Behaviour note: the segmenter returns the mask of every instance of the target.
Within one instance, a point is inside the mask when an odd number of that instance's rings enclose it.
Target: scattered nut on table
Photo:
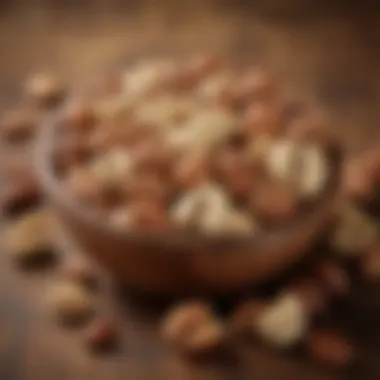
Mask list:
[[[223,343],[224,328],[222,324],[213,314],[210,306],[200,301],[195,301],[180,305],[169,311],[162,323],[161,332],[164,339],[178,348],[182,351],[189,354],[202,354],[211,352],[218,348]]]
[[[338,333],[332,330],[322,330],[311,331],[306,340],[306,345],[307,351],[311,358],[326,365],[336,367],[345,367],[351,363],[355,358],[355,352],[354,348],[349,341]]]
[[[0,122],[0,134],[2,139],[11,143],[16,143],[23,142],[33,137],[36,129],[40,121],[40,115],[35,110],[25,107],[18,108],[7,110],[1,117]]]
[[[62,281],[54,284],[48,289],[48,298],[47,300],[50,310],[59,321],[65,324],[76,324],[81,323],[89,319],[95,310],[95,303],[92,294],[82,286],[72,281]]]
[[[253,331],[266,343],[275,347],[284,348],[290,347],[299,342],[307,331],[309,323],[309,316],[303,303],[299,297],[295,294],[289,293],[285,293],[272,301],[260,315],[258,319],[255,322]]]
[[[52,256],[54,252],[54,245],[52,237],[50,214],[44,210],[42,211],[36,211],[21,217],[9,225],[6,235],[7,247],[12,258],[17,262],[21,264],[31,264],[35,262],[39,262]]]
[[[96,317],[87,327],[84,336],[85,341],[89,348],[95,351],[104,350],[112,348],[116,346],[117,341],[119,337],[119,332],[115,321],[108,317]]]
[[[55,105],[58,101],[62,99],[65,90],[63,85],[58,77],[50,73],[38,73],[29,78],[26,83],[25,87],[25,91],[28,96],[39,104],[45,106]]]

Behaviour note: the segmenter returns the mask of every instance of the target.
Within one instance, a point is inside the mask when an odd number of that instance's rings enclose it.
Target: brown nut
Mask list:
[[[314,268],[314,272],[316,276],[321,282],[326,290],[327,294],[333,295],[345,295],[349,292],[350,286],[350,281],[348,276],[346,272],[343,268],[333,261],[325,260],[321,260],[320,262],[316,263]]]
[[[326,330],[317,330],[310,333],[306,341],[306,345],[308,353],[312,359],[330,366],[337,367],[345,367],[351,363],[354,359],[355,354],[353,346],[345,338],[334,331]]]
[[[242,75],[238,81],[235,89],[236,95],[240,102],[244,104],[248,104],[252,101],[263,100],[272,100],[276,93],[276,85],[274,79],[270,74],[259,68],[253,68]]]
[[[22,142],[32,137],[35,131],[35,129],[39,121],[39,115],[34,111],[30,109],[24,108],[18,108],[5,112],[2,116],[0,122],[0,133],[3,140],[15,143]]]
[[[267,305],[261,300],[247,300],[241,304],[235,309],[233,313],[229,324],[232,331],[233,332],[245,334],[252,334],[256,322],[259,317]]]
[[[250,207],[254,215],[264,222],[269,224],[286,222],[292,219],[295,215],[297,211],[298,201],[297,197],[291,188],[281,183],[269,181],[265,181],[258,186],[251,199]]]
[[[140,173],[127,180],[123,186],[123,190],[127,199],[131,201],[140,200],[153,200],[163,204],[167,201],[170,195],[170,191],[169,187],[157,174],[149,173]]]
[[[163,204],[161,202],[150,199],[139,199],[134,202],[130,205],[129,210],[131,221],[131,227],[146,230],[166,230],[172,227],[165,209]]]
[[[61,100],[64,94],[64,89],[62,84],[59,79],[55,75],[47,73],[39,73],[29,78],[26,84],[25,91],[28,96],[39,104],[45,106],[55,105],[57,101]]]
[[[168,315],[164,318],[161,330],[162,336],[165,340],[171,343],[181,350],[189,354],[201,354],[213,351],[221,345],[223,338],[223,328],[219,321],[213,316],[210,307],[202,302],[193,301],[179,306],[171,310]]]
[[[68,128],[73,130],[77,132],[86,132],[92,129],[96,122],[96,117],[94,109],[92,104],[83,99],[73,99],[67,106],[64,112],[63,120],[65,124]]]
[[[220,69],[222,65],[221,59],[215,55],[210,54],[206,55],[202,55],[191,59],[187,62],[186,67],[187,70],[192,77],[198,80],[207,76],[214,73]]]
[[[64,265],[60,272],[63,279],[70,281],[89,289],[93,289],[97,287],[98,283],[98,279],[95,273],[89,265],[83,262],[79,261],[72,261],[74,262],[69,262]]]
[[[280,119],[278,110],[274,106],[270,104],[262,103],[252,103],[246,110],[244,116],[244,122],[245,128],[250,135],[256,137],[262,134],[269,135],[277,135],[280,131]]]
[[[48,305],[51,311],[60,322],[70,324],[77,324],[85,322],[93,313],[95,308],[93,298],[91,294],[81,286],[78,285],[73,282],[64,281],[56,284],[49,289],[48,300],[47,298]]]
[[[42,199],[42,192],[39,184],[36,178],[26,176],[13,179],[4,185],[0,193],[0,205],[3,213],[9,216],[21,213],[40,203]]]
[[[84,336],[85,341],[89,348],[96,351],[112,348],[116,345],[118,338],[119,333],[117,329],[115,321],[109,318],[105,317],[98,317],[90,323],[90,325],[86,328]]]
[[[174,164],[173,173],[173,180],[176,187],[183,190],[187,190],[198,186],[202,183],[207,180],[209,172],[209,164],[207,158],[203,155],[196,154],[198,155],[191,155],[183,157],[179,162]]]

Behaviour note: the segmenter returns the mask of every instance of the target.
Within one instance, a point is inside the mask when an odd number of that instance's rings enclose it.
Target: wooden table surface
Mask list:
[[[64,2],[50,1],[0,2],[0,100],[4,106],[17,100],[22,81],[30,73],[46,69],[56,70],[70,83],[74,83],[121,59],[132,59],[151,54],[180,54],[190,51],[215,50],[237,63],[258,62],[268,66],[283,80],[292,95],[323,107],[331,117],[332,125],[341,134],[349,151],[376,144],[380,135],[379,121],[380,111],[380,9],[367,1],[354,5],[340,4],[336,1],[320,1],[318,6],[305,5],[302,0],[274,1],[256,1],[254,6],[242,1],[204,1],[196,0],[179,2],[169,1],[106,1]],[[192,363],[180,358],[161,344],[156,334],[157,306],[118,296],[107,280],[101,294],[101,307],[112,311],[123,327],[123,345],[117,353],[104,356],[92,356],[83,346],[82,331],[65,330],[51,322],[43,306],[44,294],[56,276],[53,269],[23,274],[13,268],[4,253],[0,258],[0,380],[46,380],[126,379],[130,380],[253,379],[263,380],[372,379],[380,379],[380,328],[380,292],[374,287],[355,291],[351,298],[336,308],[337,322],[358,344],[361,359],[352,371],[337,372],[321,368],[293,355],[275,354],[251,344],[241,343],[226,357],[203,363]]]

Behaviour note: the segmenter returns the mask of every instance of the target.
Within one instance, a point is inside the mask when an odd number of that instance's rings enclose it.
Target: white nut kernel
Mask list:
[[[298,342],[303,336],[308,326],[308,316],[301,301],[295,294],[287,293],[274,300],[273,304],[267,307],[267,309],[262,312],[259,317],[254,323],[254,331],[266,342],[276,347],[284,348],[289,347]]]

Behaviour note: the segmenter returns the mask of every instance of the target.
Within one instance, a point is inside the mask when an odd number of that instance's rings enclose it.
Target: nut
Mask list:
[[[234,311],[231,318],[230,325],[232,332],[240,333],[245,334],[252,334],[253,329],[255,329],[257,319],[259,318],[261,314],[266,308],[266,304],[261,300],[247,300],[238,306]]]
[[[90,323],[90,324],[86,329],[84,338],[86,343],[91,349],[96,351],[110,348],[114,347],[117,341],[119,334],[115,323],[112,319],[105,317],[98,317]]]
[[[94,108],[92,104],[84,99],[74,99],[69,103],[64,111],[63,120],[66,126],[74,131],[79,132],[86,132],[92,129],[96,122],[96,116]]]
[[[98,283],[98,279],[96,275],[89,265],[83,262],[79,261],[72,261],[74,262],[69,262],[65,265],[63,267],[61,271],[61,275],[64,280],[70,281],[82,286],[88,289],[94,289]]]
[[[121,149],[114,149],[94,159],[94,161],[89,164],[91,173],[98,182],[105,188],[113,187],[119,184],[129,176],[131,175],[135,165],[134,161],[130,154],[125,150]]]
[[[234,130],[237,124],[237,120],[233,114],[224,110],[216,109],[214,110],[202,111],[191,117],[180,129],[176,129],[169,133],[168,138],[169,145],[176,147],[178,149],[193,152],[208,152],[214,147],[227,138]]]
[[[44,261],[52,256],[53,250],[53,244],[51,236],[50,224],[50,215],[45,211],[35,211],[13,222],[6,233],[7,247],[12,258],[18,263],[24,265],[32,264],[38,262]]]
[[[76,324],[84,322],[91,316],[94,311],[94,301],[91,294],[81,286],[71,281],[64,281],[54,285],[54,286],[49,289],[48,300],[48,304],[51,310],[59,321],[68,324]]]
[[[173,180],[174,180],[176,186],[183,190],[187,190],[196,187],[200,186],[203,182],[207,180],[209,172],[209,164],[207,158],[203,155],[195,154],[197,155],[190,155],[183,158],[174,166]]]
[[[0,121],[0,126],[1,136],[4,140],[9,142],[16,143],[22,142],[32,137],[35,131],[35,129],[39,121],[39,115],[34,111],[30,109],[24,108],[17,108],[8,111],[3,114]]]
[[[308,198],[314,198],[319,195],[324,188],[329,174],[327,161],[323,153],[319,147],[315,146],[302,146],[290,140],[280,140],[271,145],[266,162],[269,172],[274,178],[289,184],[293,186],[301,196]]]
[[[264,100],[268,101],[273,99],[276,94],[276,85],[273,77],[267,72],[260,68],[252,68],[242,75],[239,79],[237,83],[235,91],[237,97],[242,104],[249,104],[252,100],[256,101],[259,100],[263,101]]]
[[[350,281],[348,276],[344,269],[333,261],[325,260],[316,263],[314,271],[317,277],[325,288],[328,294],[335,295],[344,295],[348,293],[350,288]]]
[[[321,363],[335,367],[345,367],[353,361],[355,354],[354,349],[350,343],[343,337],[334,331],[324,330],[316,330],[309,335],[306,341],[307,350],[311,358]]]
[[[338,217],[337,225],[330,239],[330,242],[333,248],[339,253],[349,257],[352,256],[358,255],[368,250],[375,242],[377,238],[377,234],[378,230],[376,221],[362,211],[356,206],[350,203],[346,203],[342,208]]]
[[[29,78],[26,84],[25,91],[28,96],[39,104],[46,106],[54,105],[58,101],[62,99],[64,92],[63,86],[57,76],[50,73],[39,73]]]
[[[189,354],[202,354],[207,353],[216,349],[222,344],[223,336],[223,327],[219,321],[214,317],[209,306],[201,302],[193,301],[176,307],[170,311],[163,321],[161,332],[164,339],[174,345],[181,350]]]
[[[263,221],[265,223],[272,224],[288,222],[294,217],[297,211],[298,203],[297,197],[293,190],[288,186],[280,182],[281,183],[270,181],[265,181],[258,185],[257,189],[253,192],[250,203],[250,207],[253,214],[257,216],[259,220]]]
[[[290,347],[302,339],[308,327],[308,315],[304,306],[300,299],[292,293],[285,293],[273,301],[260,315],[255,324],[255,331],[262,339],[265,342],[276,347],[285,348]]]
[[[246,110],[244,116],[244,123],[246,129],[250,135],[256,137],[262,134],[267,135],[274,135],[278,134],[280,130],[280,126],[279,113],[277,109],[273,106],[269,104],[261,103],[252,103]]]

